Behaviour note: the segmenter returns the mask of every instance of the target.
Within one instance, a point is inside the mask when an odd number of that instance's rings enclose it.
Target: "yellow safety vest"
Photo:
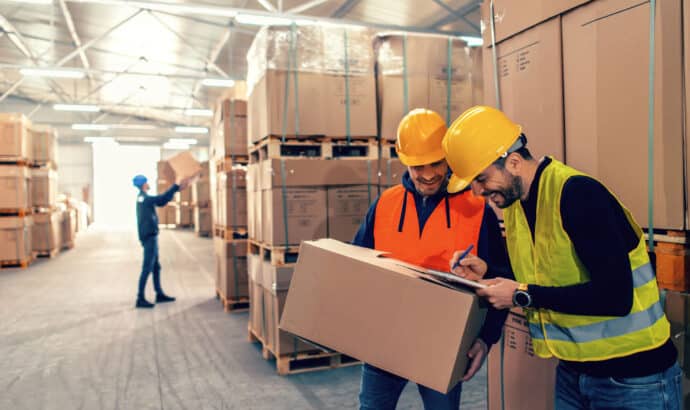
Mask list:
[[[670,327],[661,304],[654,271],[650,264],[642,231],[628,210],[621,204],[628,220],[640,239],[639,244],[629,255],[633,278],[633,305],[630,313],[625,317],[587,316],[562,313],[546,309],[526,309],[534,351],[538,356],[546,358],[553,356],[570,361],[597,361],[627,356],[638,352],[650,350],[664,344],[670,336]],[[553,159],[543,171],[539,183],[534,241],[523,209],[518,200],[504,211],[508,251],[516,279],[522,283],[551,287],[563,287],[586,283],[591,279],[589,273],[577,256],[572,242],[563,227],[560,213],[561,193],[566,182],[571,176],[586,175]]]

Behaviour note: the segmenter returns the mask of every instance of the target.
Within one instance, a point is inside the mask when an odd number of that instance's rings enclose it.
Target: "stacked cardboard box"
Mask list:
[[[60,233],[61,231],[61,248],[64,250],[73,248],[76,237],[77,229],[77,210],[73,208],[67,207],[61,211],[60,221],[61,221]]]
[[[213,229],[213,225],[211,211],[210,165],[208,161],[202,163],[202,173],[192,186],[193,221],[195,233],[199,236],[209,236]]]
[[[56,131],[53,127],[33,124],[28,130],[28,134],[30,143],[29,158],[33,166],[48,167],[53,169],[57,168],[58,157],[57,148],[57,135]]]
[[[157,189],[156,193],[159,195],[167,191],[175,182],[175,173],[167,161],[159,161],[157,164]],[[156,207],[159,225],[176,225],[176,206],[172,203],[171,203],[163,207]]]
[[[59,210],[52,210],[54,211],[38,213],[33,215],[32,244],[32,249],[35,254],[52,256],[52,254],[58,251],[63,247],[62,236],[62,212]]]
[[[4,216],[0,218],[0,263],[3,265],[19,265],[26,266],[32,259],[32,236],[33,216]]]
[[[31,156],[31,151],[29,135],[30,122],[23,114],[11,113],[0,113],[0,161],[7,162],[27,162]]]
[[[216,259],[216,273],[215,277],[216,289],[224,299],[232,301],[238,301],[249,298],[248,276],[247,249],[248,245],[246,240],[235,240],[229,241],[217,236],[213,238],[214,244],[214,252]]]
[[[213,126],[211,130],[210,155],[212,162],[235,156],[247,157],[247,117],[246,84],[243,82],[237,82],[234,87],[225,91],[217,101],[213,119]]]

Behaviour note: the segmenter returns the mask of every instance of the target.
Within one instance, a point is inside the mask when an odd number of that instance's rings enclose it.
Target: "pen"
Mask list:
[[[472,243],[459,257],[458,259],[452,267],[451,270],[452,270],[460,266],[460,261],[466,257],[470,252],[473,248],[474,246]]]

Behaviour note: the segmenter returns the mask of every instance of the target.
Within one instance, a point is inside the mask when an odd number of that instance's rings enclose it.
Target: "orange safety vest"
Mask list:
[[[420,236],[418,216],[413,195],[405,189],[403,185],[397,185],[383,192],[380,197],[376,209],[374,228],[374,241],[375,249],[390,252],[392,257],[410,263],[427,268],[444,271],[448,271],[451,258],[455,251],[465,249],[471,244],[475,245],[472,253],[476,254],[480,229],[486,204],[484,198],[475,196],[469,190],[459,194],[449,195],[438,204],[425,224],[422,234]]]

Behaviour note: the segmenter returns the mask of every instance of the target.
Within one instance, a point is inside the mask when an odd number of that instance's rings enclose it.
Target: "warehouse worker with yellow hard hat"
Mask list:
[[[469,186],[504,210],[506,237],[510,261],[516,280],[498,278],[485,281],[490,287],[476,292],[498,309],[525,308],[534,351],[540,358],[557,357],[560,361],[557,370],[555,393],[555,409],[681,409],[681,370],[676,362],[677,353],[669,337],[670,330],[659,295],[654,271],[647,253],[642,230],[622,203],[599,181],[550,157],[534,159],[527,148],[527,140],[519,125],[515,124],[502,112],[492,108],[479,106],[469,109],[452,124],[443,141],[443,149],[452,172],[448,192],[458,192]],[[472,278],[484,276],[485,266],[479,257],[465,259],[453,273]]]
[[[408,168],[402,178],[402,183],[384,191],[371,207],[353,242],[357,245],[389,252],[395,258],[424,267],[447,271],[454,250],[472,248],[481,258],[488,260],[492,274],[509,275],[509,266],[496,216],[481,197],[477,197],[468,190],[451,194],[447,192],[449,171],[441,145],[447,126],[438,114],[430,110],[416,109],[405,116],[399,125],[396,146],[400,161]],[[365,363],[362,372],[360,399],[361,409],[394,409],[407,380]],[[490,309],[480,336],[469,351],[470,363],[463,380],[469,380],[481,366],[491,345],[498,340],[507,312]],[[460,384],[445,395],[423,386],[418,387],[426,409],[459,409],[461,388]],[[415,303],[410,300],[399,303]]]

